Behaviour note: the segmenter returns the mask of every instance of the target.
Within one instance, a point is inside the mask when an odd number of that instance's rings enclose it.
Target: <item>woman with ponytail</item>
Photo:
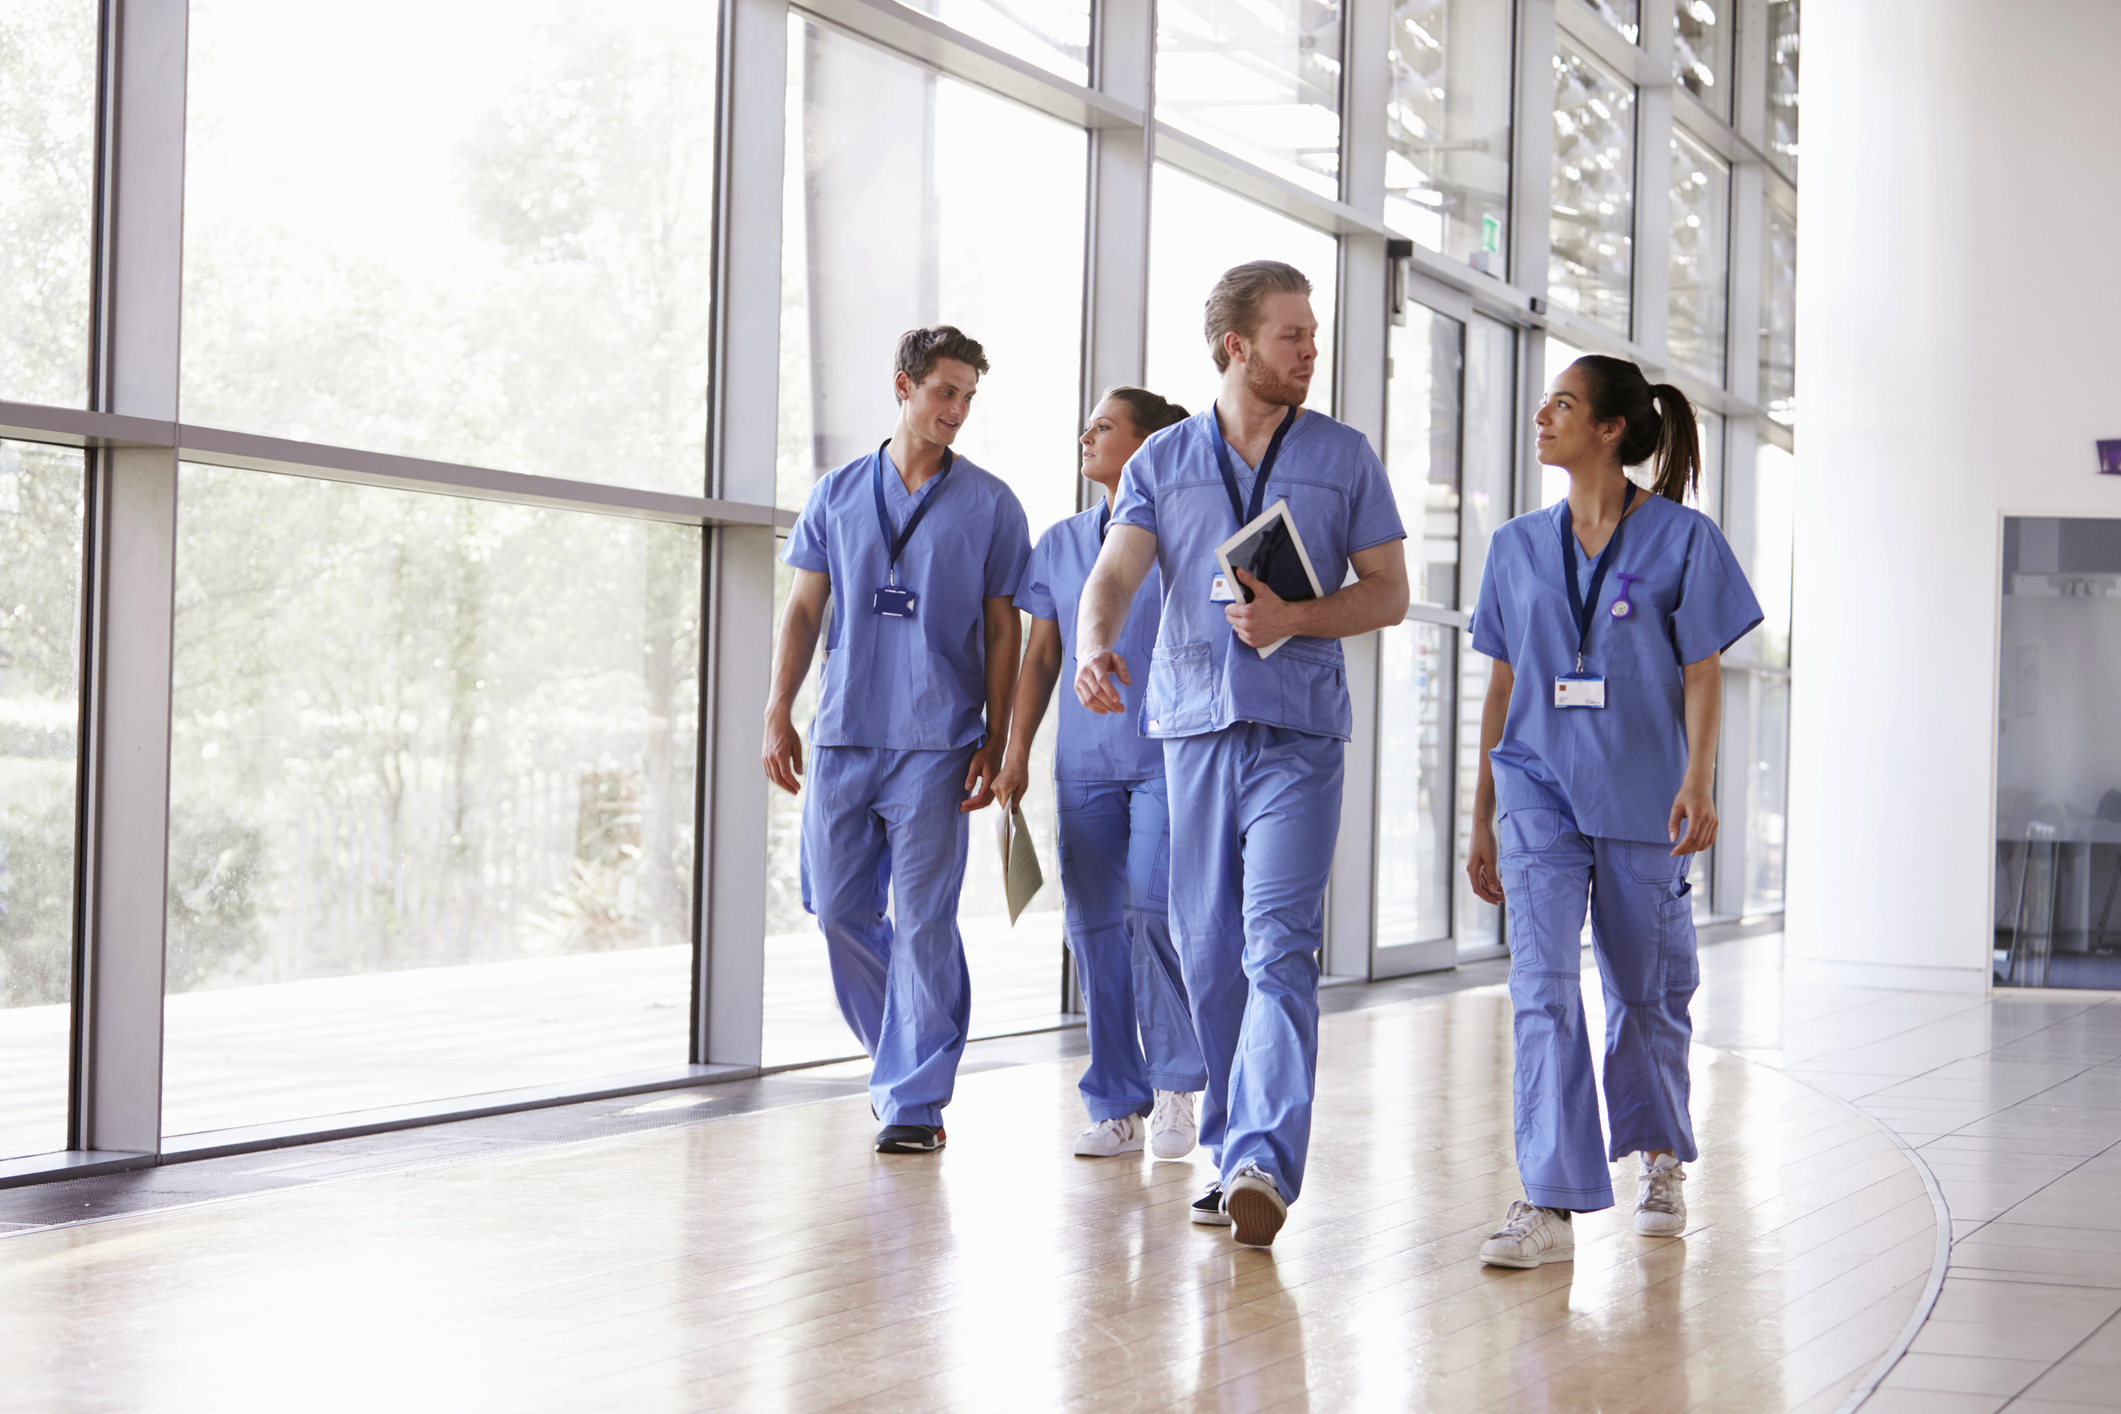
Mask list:
[[[1484,1263],[1515,1268],[1574,1259],[1573,1214],[1613,1206],[1609,1161],[1640,1154],[1634,1228],[1642,1236],[1675,1237],[1686,1228],[1682,1165],[1697,1158],[1688,1107],[1689,1003],[1698,979],[1687,858],[1713,844],[1718,826],[1711,794],[1721,706],[1720,653],[1762,621],[1761,609],[1715,523],[1683,504],[1701,472],[1695,414],[1677,387],[1648,383],[1637,364],[1594,354],[1578,359],[1555,378],[1536,418],[1538,460],[1569,471],[1570,495],[1552,508],[1514,518],[1493,537],[1472,627],[1474,647],[1495,660],[1482,718],[1482,749],[1468,871],[1475,893],[1506,908],[1514,1015],[1516,1158],[1525,1193],[1480,1251]],[[1611,1148],[1603,1143],[1580,985],[1580,939],[1587,902],[1606,1003],[1604,1089]],[[1625,472],[1632,466],[1650,470],[1648,495]]]

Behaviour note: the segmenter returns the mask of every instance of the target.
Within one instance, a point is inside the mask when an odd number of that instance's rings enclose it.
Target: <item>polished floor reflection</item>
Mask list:
[[[1251,1251],[1185,1221],[1185,1207],[1208,1177],[1204,1162],[1080,1161],[1066,1151],[1079,1120],[1072,1060],[968,1068],[948,1117],[952,1146],[938,1157],[876,1157],[860,1094],[517,1154],[344,1179],[0,1238],[0,1403],[20,1409],[790,1410],[1835,1409],[1890,1347],[1926,1288],[1935,1247],[1934,1209],[1913,1161],[1875,1122],[1768,1064],[1704,1046],[1696,1052],[1697,1114],[1706,1156],[1688,1186],[1692,1228],[1678,1241],[1635,1238],[1619,1211],[1582,1218],[1577,1262],[1518,1273],[1481,1268],[1473,1254],[1516,1189],[1510,1165],[1508,1000],[1493,986],[1335,1013],[1323,1021],[1320,1108],[1310,1187],[1272,1251]]]

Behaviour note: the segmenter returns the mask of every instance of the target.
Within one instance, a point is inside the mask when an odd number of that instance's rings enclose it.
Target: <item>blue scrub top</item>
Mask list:
[[[1214,732],[1244,720],[1347,741],[1353,725],[1339,640],[1297,636],[1266,659],[1238,639],[1225,618],[1225,605],[1208,598],[1218,569],[1214,550],[1238,530],[1214,449],[1220,434],[1210,410],[1153,434],[1130,460],[1123,474],[1113,521],[1155,532],[1164,591],[1162,620],[1147,690],[1145,730],[1150,737],[1175,738]],[[1318,412],[1303,412],[1289,428],[1262,504],[1285,499],[1324,593],[1343,587],[1351,554],[1406,535],[1384,469],[1362,433]],[[1230,448],[1228,459],[1247,505],[1257,473]]]
[[[1682,667],[1723,651],[1762,621],[1763,613],[1720,529],[1700,513],[1653,493],[1623,524],[1620,543],[1594,611],[1583,671],[1606,679],[1606,707],[1559,709],[1553,705],[1553,679],[1574,670],[1579,635],[1567,598],[1560,504],[1510,520],[1493,536],[1472,627],[1474,649],[1511,665],[1515,679],[1502,739],[1490,754],[1499,814],[1536,807],[1562,810],[1587,836],[1668,844],[1669,815],[1687,764]],[[1635,612],[1618,620],[1609,611],[1622,592],[1621,572],[1637,575],[1628,594]]]
[[[1055,748],[1055,779],[1077,781],[1139,781],[1161,777],[1164,771],[1161,743],[1144,735],[1138,702],[1130,712],[1106,715],[1089,712],[1073,694],[1072,681],[1080,597],[1103,542],[1100,526],[1106,509],[1101,505],[1058,522],[1039,537],[1015,604],[1034,618],[1058,623],[1063,667]],[[1116,649],[1139,684],[1149,667],[1161,619],[1161,575],[1153,568],[1134,599]]]
[[[818,706],[809,734],[813,745],[945,751],[979,743],[985,738],[984,600],[1014,596],[1030,556],[1026,514],[1006,483],[959,455],[946,474],[929,479],[916,497],[909,495],[888,454],[883,452],[885,501],[894,531],[903,526],[923,498],[934,497],[934,504],[908,541],[899,560],[897,584],[917,597],[915,618],[885,617],[872,610],[874,592],[891,583],[889,550],[876,516],[871,476],[879,453],[871,453],[819,479],[781,553],[783,563],[830,576],[834,595]]]

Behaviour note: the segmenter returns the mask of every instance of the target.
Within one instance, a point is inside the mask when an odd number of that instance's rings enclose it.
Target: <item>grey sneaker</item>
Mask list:
[[[1235,1228],[1233,1236],[1241,1244],[1261,1247],[1270,1246],[1286,1220],[1287,1204],[1280,1194],[1275,1179],[1256,1165],[1248,1165],[1230,1182],[1224,1202]]]
[[[1482,1246],[1479,1257],[1484,1264],[1512,1268],[1531,1268],[1550,1262],[1572,1262],[1574,1245],[1573,1222],[1566,1214],[1517,1200],[1510,1205],[1503,1225]]]
[[[1195,1147],[1198,1133],[1193,1093],[1159,1090],[1154,1092],[1154,1105],[1148,1122],[1150,1150],[1156,1159],[1174,1160],[1183,1157]]]
[[[1642,1170],[1638,1177],[1638,1198],[1634,1221],[1637,1233],[1644,1236],[1669,1237],[1680,1235],[1686,1227],[1686,1210],[1682,1186],[1687,1176],[1674,1154],[1664,1153],[1653,1162],[1644,1153]]]

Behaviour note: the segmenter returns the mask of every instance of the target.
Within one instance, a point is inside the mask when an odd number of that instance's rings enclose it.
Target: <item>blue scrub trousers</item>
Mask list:
[[[1171,811],[1171,919],[1207,1073],[1200,1132],[1226,1182],[1251,1163],[1271,1174],[1283,1199],[1294,1202],[1302,1183],[1315,1085],[1323,901],[1339,827],[1345,743],[1333,738],[1241,721],[1219,731],[1165,741],[1165,764]]]
[[[946,751],[823,746],[813,748],[804,793],[801,848],[802,897],[824,933],[839,1009],[873,1061],[870,1088],[873,1110],[884,1123],[940,1126],[967,1036],[971,985],[956,915],[966,862],[968,817],[959,810],[973,746]]]
[[[1669,845],[1584,836],[1569,815],[1556,809],[1521,809],[1503,816],[1498,829],[1498,869],[1506,899],[1515,1041],[1515,1144],[1519,1171],[1529,1202],[1544,1207],[1588,1212],[1613,1206],[1609,1162],[1634,1151],[1672,1150],[1683,1163],[1698,1158],[1689,1113],[1690,1000],[1699,982],[1687,858],[1672,858]],[[1607,1012],[1604,1079],[1610,1148],[1603,1142],[1581,990],[1581,937],[1587,899]]]
[[[1139,781],[1056,781],[1059,858],[1067,934],[1087,1012],[1091,1061],[1078,1086],[1093,1122],[1150,1112],[1154,1090],[1200,1091],[1207,1083],[1166,914],[1170,847],[1165,781],[1155,778]]]

